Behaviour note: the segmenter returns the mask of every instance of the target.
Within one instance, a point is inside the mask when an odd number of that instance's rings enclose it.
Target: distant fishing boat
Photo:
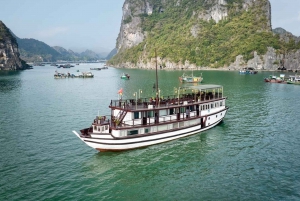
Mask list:
[[[203,79],[202,74],[201,72],[201,76],[197,76],[199,77],[193,75],[193,71],[191,75],[186,75],[184,72],[183,75],[179,77],[180,82],[185,83],[198,83],[202,82]]]
[[[295,76],[290,75],[289,77],[289,81],[288,79],[287,84],[293,84],[300,85],[300,76],[298,75],[293,75]]]
[[[60,73],[56,71],[55,70],[54,78],[58,79],[59,78],[92,78],[95,76],[90,72],[82,72],[81,74],[77,74],[77,75],[69,73],[70,72],[66,73]]]
[[[101,70],[101,68],[90,68],[90,70]]]
[[[125,79],[129,80],[130,79],[130,75],[126,73],[124,73],[121,75],[121,79]]]
[[[244,68],[240,70],[239,73],[242,74],[256,74],[259,72],[257,71],[256,71],[252,68]]]
[[[287,82],[285,80],[285,76],[284,74],[280,74],[280,75],[279,77],[274,75],[270,75],[269,77],[265,78],[264,79],[265,82],[276,83],[282,83],[286,84]]]

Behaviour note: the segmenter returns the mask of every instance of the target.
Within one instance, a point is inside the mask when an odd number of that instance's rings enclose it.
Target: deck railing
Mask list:
[[[175,96],[169,96],[166,98],[162,99],[144,98],[137,99],[115,100],[111,100],[111,102],[110,107],[117,108],[115,109],[132,110],[138,110],[145,109],[173,107],[177,105],[182,105],[191,104],[197,102],[202,102],[214,100],[222,98],[222,93],[209,93],[200,95],[194,94],[184,94],[179,96],[179,98]]]

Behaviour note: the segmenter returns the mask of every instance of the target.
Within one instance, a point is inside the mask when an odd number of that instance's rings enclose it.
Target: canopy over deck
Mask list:
[[[223,88],[223,86],[219,85],[207,84],[203,85],[202,83],[202,85],[192,86],[186,86],[181,88],[186,89],[188,89],[199,90],[199,91],[211,89]]]

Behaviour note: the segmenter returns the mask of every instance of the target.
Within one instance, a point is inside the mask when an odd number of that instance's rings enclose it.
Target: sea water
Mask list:
[[[110,68],[106,70],[94,71],[94,78],[76,78],[54,79],[54,71],[68,73],[86,72],[91,68],[104,66],[101,64],[81,64],[69,69],[61,69],[48,65],[21,72],[0,72],[0,200],[300,200],[300,133],[299,118],[300,86],[284,84],[264,83],[263,78],[278,72],[260,72],[255,75],[241,75],[236,71],[194,71],[193,75],[203,75],[203,84],[218,84],[224,86],[224,95],[228,97],[226,105],[230,107],[224,121],[214,128],[192,136],[145,148],[122,152],[106,152],[100,153],[87,146],[71,132],[71,131],[89,127],[96,115],[109,115],[110,111],[108,107],[111,99],[118,99],[118,90],[123,88],[123,98],[135,98],[134,93],[144,97],[154,97],[155,70],[125,69]],[[181,87],[178,77],[185,73],[192,74],[188,71],[170,71],[158,70],[160,96],[176,95],[175,87]],[[130,73],[130,80],[124,80],[119,77],[124,73]]]

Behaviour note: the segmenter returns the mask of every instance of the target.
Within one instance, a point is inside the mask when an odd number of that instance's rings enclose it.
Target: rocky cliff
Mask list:
[[[28,66],[25,62],[20,59],[20,55],[18,49],[18,45],[16,40],[11,34],[9,30],[1,20],[0,22],[0,70],[23,70],[27,68]]]
[[[297,44],[299,40],[295,39],[291,45],[286,45],[291,42],[292,36],[288,35],[278,37],[278,33],[272,32],[271,19],[271,3],[267,0],[209,0],[203,1],[181,0],[165,0],[161,1],[151,0],[125,0],[123,7],[123,14],[121,26],[116,46],[118,53],[109,63],[116,66],[134,68],[155,68],[154,50],[156,48],[159,65],[166,69],[197,68],[210,68],[239,69],[248,65],[257,69],[277,69],[282,60],[286,60],[284,63],[287,68],[295,68],[295,56],[297,56]],[[287,59],[294,57],[293,62]]]
[[[182,6],[186,6],[182,0],[165,0],[158,4],[152,0],[125,0],[123,7],[123,14],[121,26],[118,38],[117,39],[117,48],[119,51],[133,47],[142,42],[147,36],[147,32],[142,30],[142,20],[141,16],[146,15],[152,15],[154,9],[158,9],[158,12],[164,12],[168,7],[174,3],[178,7]],[[226,0],[208,0],[203,3],[203,7],[198,11],[196,7],[192,12],[192,16],[198,19],[201,19],[206,21],[213,20],[217,23],[221,20],[228,18],[228,4]],[[242,0],[242,4],[238,7],[235,8],[240,11],[247,11],[253,6],[257,5],[261,6],[260,0]],[[264,28],[271,31],[271,9],[269,1],[266,1],[263,5],[262,9],[266,12],[264,14],[267,19],[267,24]],[[195,38],[201,31],[197,25],[194,25],[190,31]]]

